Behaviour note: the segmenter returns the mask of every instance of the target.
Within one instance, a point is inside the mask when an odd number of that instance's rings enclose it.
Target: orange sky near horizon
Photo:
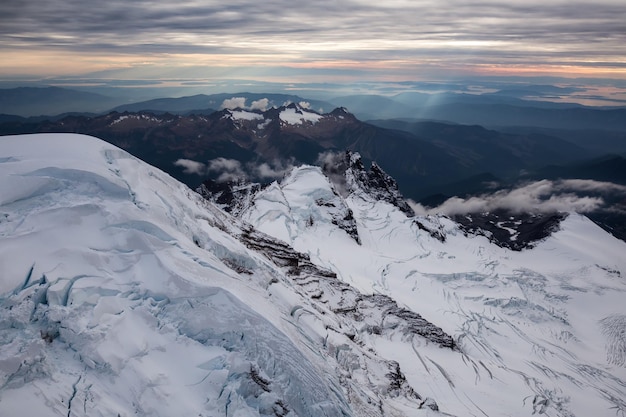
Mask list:
[[[433,0],[390,0],[378,4],[365,0],[346,0],[342,2],[293,3],[283,0],[261,3],[245,0],[225,2],[193,0],[177,4],[160,0],[129,2],[115,0],[99,5],[97,12],[86,2],[71,0],[22,0],[0,3],[0,79],[46,79],[70,77],[103,77],[138,80],[228,78],[323,82],[371,80],[414,80],[496,76],[541,76],[598,78],[626,80],[626,3],[622,0],[531,0],[519,1],[489,0],[448,0],[444,5]]]

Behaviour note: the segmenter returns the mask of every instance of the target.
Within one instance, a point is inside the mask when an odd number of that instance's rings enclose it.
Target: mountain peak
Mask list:
[[[292,102],[280,107],[286,109],[288,108],[295,109],[301,112],[304,108],[298,104],[294,102]]]
[[[413,217],[415,214],[400,192],[396,181],[383,170],[376,162],[372,162],[369,170],[367,170],[359,153],[348,150],[343,153],[333,153],[325,154],[321,161],[324,174],[328,177],[340,194],[346,196],[351,193],[372,201],[384,201],[396,207],[409,217]]]
[[[329,113],[331,115],[342,119],[345,118],[349,120],[357,120],[357,118],[353,115],[355,114],[350,113],[347,108],[342,106],[343,107],[338,107]]]

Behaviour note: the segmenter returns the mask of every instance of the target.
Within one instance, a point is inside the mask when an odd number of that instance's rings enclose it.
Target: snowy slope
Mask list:
[[[353,171],[340,191],[316,167],[304,166],[293,170],[282,182],[256,192],[240,210],[237,220],[160,171],[95,138],[69,134],[0,137],[0,415],[105,416],[416,416],[439,415],[478,416],[526,416],[543,413],[552,416],[609,416],[626,414],[626,370],[625,243],[610,236],[585,218],[572,213],[561,225],[561,230],[529,250],[517,252],[495,246],[482,236],[466,236],[452,220],[436,217],[414,219],[406,215],[386,177],[377,174],[381,187],[365,187],[366,178]]]
[[[317,167],[300,167],[281,181],[258,193],[241,216],[260,230],[283,240],[301,252],[308,253],[312,261],[335,272],[341,280],[366,293],[384,294],[439,326],[454,337],[458,350],[442,350],[401,334],[380,337],[376,334],[362,335],[366,342],[399,363],[409,382],[422,394],[436,399],[442,411],[459,416],[523,416],[542,413],[553,416],[610,416],[626,414],[626,243],[609,235],[585,217],[572,213],[561,223],[560,230],[531,249],[514,251],[496,246],[483,236],[466,236],[455,223],[444,217],[420,218],[421,227],[397,207],[372,196],[367,190],[350,180],[359,175],[347,170],[348,190],[338,190]],[[333,223],[326,201],[341,199],[351,210],[357,225],[360,244]]]
[[[382,318],[389,318],[406,335],[439,350],[451,350],[453,340],[440,329],[385,297],[362,294],[289,247],[229,216],[175,180],[113,146],[91,137],[67,134],[0,137],[0,415],[83,416],[331,416],[436,415],[437,405],[407,382],[399,364],[362,338],[363,328],[372,333]]]

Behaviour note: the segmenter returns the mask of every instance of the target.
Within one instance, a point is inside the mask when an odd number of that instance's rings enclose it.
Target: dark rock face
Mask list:
[[[240,238],[245,245],[263,254],[274,263],[280,267],[285,268],[287,273],[311,298],[336,314],[361,325],[361,331],[372,334],[381,334],[398,329],[407,335],[418,335],[442,347],[454,349],[456,345],[453,338],[447,334],[439,327],[427,321],[420,315],[410,310],[399,307],[395,301],[386,295],[376,294],[362,294],[348,284],[337,279],[334,272],[324,269],[312,263],[307,255],[297,252],[284,242],[271,237],[248,226],[244,229]]]
[[[446,235],[444,231],[442,226],[440,225],[436,228],[428,226],[421,221],[416,218],[414,222],[420,230],[427,232],[430,236],[438,240],[442,243],[446,241]]]
[[[343,334],[348,345],[337,351],[340,366],[345,367],[346,375],[350,375],[354,352],[365,352],[362,338],[374,336],[379,337],[388,337],[398,332],[407,337],[420,337],[443,348],[456,349],[456,344],[453,338],[438,327],[414,312],[398,306],[396,302],[388,296],[379,294],[363,294],[348,284],[338,280],[335,273],[313,264],[307,255],[298,252],[285,243],[254,229],[251,225],[244,225],[238,238],[248,247],[262,254],[275,265],[285,271],[292,284],[299,288],[298,292],[308,297],[316,313],[336,316],[338,327],[330,327],[329,331]],[[372,360],[379,361],[377,366],[382,366],[386,371],[387,385],[383,394],[392,397],[401,396],[418,401],[419,407],[438,411],[438,405],[433,399],[420,396],[407,381],[397,362],[374,358],[377,354],[369,349],[367,355]],[[295,306],[292,315],[297,315],[303,306]],[[342,385],[349,390],[349,380],[342,380]]]
[[[356,192],[360,190],[369,195],[374,201],[385,201],[397,207],[409,217],[413,217],[415,214],[400,192],[396,181],[381,168],[376,162],[372,162],[369,172],[365,167],[361,158],[360,154],[346,151],[342,158],[334,158],[323,165],[323,170],[336,187],[347,192]]]
[[[316,204],[321,207],[325,207],[331,216],[333,224],[343,230],[359,244],[361,244],[356,221],[350,208],[346,206],[342,199],[337,194],[334,200],[326,200],[320,199],[316,200]]]
[[[413,217],[415,214],[402,195],[395,180],[381,169],[380,166],[373,162],[368,176],[369,178],[369,190],[372,195],[390,203],[397,207],[410,217]]]
[[[251,183],[243,181],[235,182],[219,182],[209,179],[200,184],[202,185],[195,190],[206,199],[212,202],[226,211],[237,216],[246,208],[250,205],[255,194],[264,187],[258,183]]]
[[[487,236],[491,241],[499,246],[518,251],[532,247],[538,242],[548,237],[558,229],[561,222],[567,217],[567,213],[513,213],[501,210],[500,211],[451,216],[453,220],[457,222],[465,233]]]
[[[246,246],[265,255],[269,259],[279,266],[287,268],[287,273],[290,275],[313,274],[321,277],[336,278],[336,273],[319,267],[312,263],[308,255],[297,252],[290,246],[283,242],[270,236],[256,230],[250,226],[243,228],[243,232],[240,238]]]
[[[374,294],[370,295],[363,295],[357,301],[355,311],[356,315],[360,314],[362,318],[379,316],[380,324],[380,331],[383,332],[387,329],[399,326],[405,334],[416,334],[442,347],[454,349],[456,345],[453,338],[447,334],[440,328],[424,319],[421,315],[410,310],[399,307],[396,302],[387,296],[379,294]]]

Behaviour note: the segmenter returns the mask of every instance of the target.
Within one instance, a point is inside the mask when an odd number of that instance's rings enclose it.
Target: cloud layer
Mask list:
[[[503,190],[490,194],[467,198],[452,197],[436,208],[427,208],[414,202],[409,202],[417,214],[440,214],[454,215],[483,212],[492,212],[498,210],[506,210],[514,213],[527,212],[566,212],[573,211],[581,213],[589,213],[604,207],[605,201],[604,195],[621,195],[626,196],[626,186],[605,182],[590,180],[572,179],[555,181],[545,180],[535,182],[510,190]]]
[[[270,106],[270,102],[268,98],[264,98],[253,101],[248,107],[246,104],[247,99],[244,97],[232,97],[232,98],[224,100],[220,106],[220,109],[232,109],[230,110],[239,109],[244,109],[266,111]]]
[[[186,174],[193,174],[202,176],[206,174],[206,165],[200,162],[195,161],[187,159],[179,159],[173,163],[175,165],[183,168],[183,172]]]
[[[281,178],[294,167],[294,160],[276,160],[269,162],[261,162],[259,163],[251,162],[244,164],[237,160],[220,157],[209,161],[205,163],[187,159],[179,159],[173,164],[183,168],[184,174],[197,175],[203,177],[213,177],[218,182],[235,182],[244,180],[269,181]]]
[[[184,65],[204,59],[204,63],[216,66],[251,67],[274,64],[313,68],[338,67],[370,70],[394,68],[436,70],[459,70],[470,65],[477,69],[504,66],[513,70],[544,64],[559,67],[602,68],[607,71],[624,70],[626,66],[624,59],[626,4],[621,0],[579,0],[566,2],[559,0],[512,2],[500,0],[450,0],[444,4],[431,0],[374,2],[363,0],[300,2],[296,5],[286,0],[255,2],[250,0],[173,2],[161,0],[122,1],[113,0],[97,4],[78,0],[8,0],[0,3],[0,50],[16,58],[23,51],[24,65],[45,58],[32,55],[33,51],[45,51],[52,56],[59,53],[89,55],[88,59],[101,61],[106,68],[106,57],[124,58],[127,66],[144,65],[148,70],[151,63],[167,61],[171,65]],[[6,61],[0,69],[17,65]]]

